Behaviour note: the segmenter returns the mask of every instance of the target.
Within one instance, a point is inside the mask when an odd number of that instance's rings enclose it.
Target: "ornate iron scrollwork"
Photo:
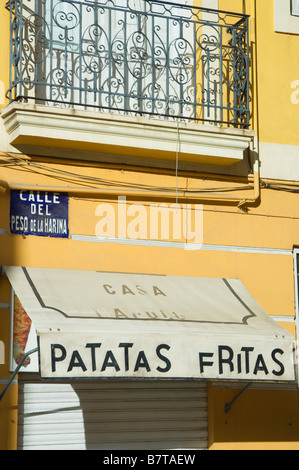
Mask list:
[[[8,93],[11,100],[24,100],[33,99],[39,104],[74,107],[79,106],[84,108],[173,119],[214,122],[243,127],[249,126],[249,68],[248,17],[244,15],[148,0],[42,0],[36,9],[34,0],[11,0],[11,81]]]

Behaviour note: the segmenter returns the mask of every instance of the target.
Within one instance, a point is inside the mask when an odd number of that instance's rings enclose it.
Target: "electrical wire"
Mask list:
[[[0,163],[1,167],[11,168],[36,174],[40,176],[45,176],[69,184],[80,184],[80,187],[85,187],[88,189],[95,189],[95,186],[107,186],[111,188],[115,188],[131,190],[139,190],[148,191],[153,193],[161,191],[175,193],[176,195],[176,205],[178,202],[178,193],[182,191],[190,195],[194,193],[200,192],[204,193],[227,192],[250,190],[254,187],[252,184],[246,185],[224,186],[216,187],[217,186],[207,187],[179,188],[178,183],[178,169],[179,137],[179,128],[178,131],[176,157],[175,177],[176,183],[175,187],[171,186],[164,186],[135,183],[131,181],[122,181],[97,177],[89,175],[83,175],[78,173],[51,167],[16,156],[10,157],[10,159]],[[299,184],[294,183],[290,184],[286,183],[265,182],[264,180],[260,180],[260,188],[293,193],[299,193]]]
[[[26,171],[40,175],[54,178],[61,181],[73,184],[77,184],[79,180],[81,186],[88,188],[93,188],[89,185],[101,185],[126,189],[144,190],[153,192],[157,191],[174,192],[183,191],[189,194],[199,192],[223,192],[253,189],[253,185],[245,185],[214,187],[203,187],[183,188],[178,188],[178,160],[176,164],[176,186],[163,186],[151,185],[139,183],[135,183],[131,181],[118,181],[110,179],[106,179],[88,175],[84,175],[60,169],[50,167],[17,157],[4,165],[15,168],[19,167],[20,171]]]
[[[296,193],[299,193],[299,184],[297,188],[296,185],[292,185],[292,186],[286,184],[284,185],[280,185],[282,184],[272,182],[272,183],[261,181],[261,184],[263,188],[281,191]]]
[[[33,168],[63,176],[64,176],[66,181],[71,182],[74,180],[70,178],[79,179],[81,183],[91,182],[91,183],[122,187],[134,187],[138,189],[147,189],[160,191],[163,190],[175,191],[178,187],[177,181],[178,173],[178,149],[177,147],[176,156],[176,187],[150,185],[125,181],[125,182],[85,175],[64,170],[52,168],[38,163],[26,160],[16,156],[8,161],[4,165],[2,162],[1,166],[10,167],[21,166],[29,171],[34,172]],[[272,182],[271,183],[260,180],[261,187],[276,190],[287,191],[296,193],[299,192],[299,182],[296,186],[296,183],[291,185]],[[239,186],[215,187],[196,187],[192,189],[188,188],[188,192],[201,191],[231,191],[243,189],[252,189],[252,185]],[[35,171],[35,173],[41,174],[40,172]],[[51,176],[47,175],[43,174],[45,176]]]

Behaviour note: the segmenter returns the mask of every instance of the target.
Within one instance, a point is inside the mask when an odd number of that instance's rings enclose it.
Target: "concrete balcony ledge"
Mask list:
[[[50,107],[42,105],[28,104],[13,102],[2,110],[1,114],[10,145],[21,152],[36,155],[44,155],[65,158],[73,158],[96,161],[119,161],[134,165],[138,161],[149,164],[154,161],[168,161],[176,161],[177,155],[180,161],[192,163],[227,166],[242,161],[254,137],[254,132],[249,130],[235,129],[195,123],[181,123],[160,119],[153,119],[100,112],[88,111],[77,109]]]

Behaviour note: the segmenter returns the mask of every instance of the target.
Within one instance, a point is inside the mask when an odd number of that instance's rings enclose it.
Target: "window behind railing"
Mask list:
[[[291,0],[291,14],[294,16],[299,16],[299,0]]]
[[[11,24],[11,81],[8,93],[10,100],[32,100],[41,104],[115,112],[132,115],[152,116],[168,119],[206,121],[241,127],[249,127],[249,73],[248,16],[232,13],[191,7],[187,5],[145,0],[101,0],[97,1],[79,0],[10,0]]]

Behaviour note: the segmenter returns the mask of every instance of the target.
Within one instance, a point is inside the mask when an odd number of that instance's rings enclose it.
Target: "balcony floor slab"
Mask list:
[[[228,128],[207,124],[200,124],[193,122],[177,122],[165,120],[75,109],[50,107],[48,106],[13,102],[2,110],[2,116],[9,143],[19,151],[35,155],[39,154],[64,158],[81,158],[85,160],[100,161],[120,161],[134,164],[137,158],[148,164],[152,162],[164,161],[168,163],[177,159],[184,163],[229,166],[243,160],[254,136],[254,132],[249,130]]]

